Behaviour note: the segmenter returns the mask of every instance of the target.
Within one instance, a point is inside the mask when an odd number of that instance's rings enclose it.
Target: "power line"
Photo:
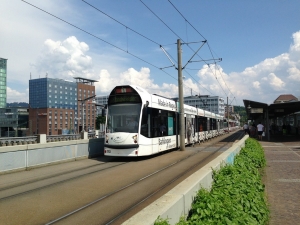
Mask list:
[[[131,53],[127,50],[121,48],[93,34],[71,23],[57,16],[32,4],[24,0],[22,0],[22,1],[43,12],[71,26],[87,34],[104,42],[132,56],[154,67],[158,69],[160,69],[159,67]],[[173,76],[166,72],[167,71],[162,70],[163,72],[171,77],[177,81],[179,80],[173,77]]]
[[[174,31],[159,17],[156,13],[152,10],[141,0],[139,1],[154,15],[170,30],[173,34],[183,41],[183,44],[186,44],[195,54],[195,51],[190,47],[188,43],[184,43],[186,42]],[[206,61],[204,60],[197,54],[204,62]],[[192,75],[188,74],[194,79],[195,80]],[[191,42],[194,43],[200,43],[198,42]],[[198,83],[200,82],[195,81]]]
[[[101,13],[105,15],[113,20],[123,26],[127,29],[128,29],[137,34],[150,41],[151,42],[152,42],[158,45],[159,47],[160,45],[160,44],[153,40],[145,36],[129,27],[116,19],[112,17],[98,8],[93,5],[89,3],[84,0],[81,0],[85,3],[91,7],[95,9]]]
[[[203,35],[187,20],[183,15],[175,6],[170,0],[167,1],[174,7],[174,8],[183,18],[185,21],[186,22],[198,33],[201,37],[205,39]],[[223,77],[222,76],[221,74],[222,79],[230,93],[234,96],[228,87]],[[214,58],[214,56],[212,52],[212,50],[208,42],[207,43],[208,47],[213,58]],[[226,96],[226,93],[222,87],[221,87],[223,90]],[[220,86],[222,85],[218,82]],[[215,75],[216,79],[218,78]],[[215,63],[216,65],[216,62]]]
[[[85,3],[91,7],[95,9],[99,12],[105,15],[126,28],[126,30],[128,29],[139,35],[152,42],[160,46],[161,46],[160,44],[153,40],[132,29],[126,25],[109,15],[93,5],[89,3],[84,0],[81,0]],[[176,36],[180,38],[165,22],[156,14],[141,0],[140,0],[144,5],[149,10],[163,23],[173,32]],[[189,74],[195,81],[197,83],[198,83],[193,77],[193,76]],[[171,56],[174,61],[176,61],[172,56]],[[198,42],[191,42],[194,43],[200,43]],[[164,51],[166,51],[165,48]],[[160,69],[163,70],[163,68]]]
[[[170,74],[160,68],[149,62],[129,52],[127,47],[127,50],[121,48],[97,36],[73,24],[51,13],[32,4],[24,0],[22,0],[22,1],[35,8],[59,20],[83,32],[114,47],[148,64],[156,68],[161,70],[166,74],[171,77],[175,80],[178,81],[178,79],[174,77]],[[90,4],[83,0],[82,1],[109,17],[123,26],[141,36],[155,44],[159,45],[157,42],[150,39],[136,31],[130,28],[117,20],[113,18],[107,14],[96,8]],[[183,84],[188,88],[191,88],[187,86],[188,85]],[[194,79],[195,80],[192,75],[188,74]],[[195,82],[199,83],[196,81],[195,81]],[[178,35],[177,36],[180,38]]]

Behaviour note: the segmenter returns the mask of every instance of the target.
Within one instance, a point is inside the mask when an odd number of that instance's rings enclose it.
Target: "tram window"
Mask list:
[[[108,113],[108,121],[107,126],[108,132],[125,132],[134,133],[138,132],[138,127],[139,115],[141,104],[123,104],[121,105],[115,105],[109,106]],[[129,123],[130,119],[131,120],[135,121],[134,126],[130,126]]]
[[[208,122],[207,118],[203,117],[199,117],[198,120],[198,124],[199,130],[200,132],[207,131],[208,129],[208,125],[207,121]]]
[[[173,135],[175,134],[175,129],[176,123],[175,114],[174,112],[170,112],[166,110],[152,108],[147,110],[150,116],[151,120],[150,125],[151,123],[150,130],[150,137],[159,137]],[[143,131],[143,135],[146,136],[145,134]],[[149,125],[149,121],[148,119],[148,123]]]
[[[141,135],[145,136],[146,137],[151,137],[150,126],[150,108],[145,108],[147,107],[143,108],[141,124]]]

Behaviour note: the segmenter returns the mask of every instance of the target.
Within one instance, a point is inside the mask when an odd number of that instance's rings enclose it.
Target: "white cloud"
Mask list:
[[[89,48],[87,44],[83,42],[79,42],[76,37],[72,36],[62,41],[54,41],[48,38],[44,43],[44,47],[35,65],[36,69],[40,74],[44,74],[48,73],[49,76],[55,78],[60,78],[69,79],[75,76],[85,77],[89,78],[93,77],[93,73],[92,66],[93,68],[92,58],[85,54],[88,52]]]
[[[271,87],[275,90],[279,90],[279,91],[283,90],[284,86],[285,86],[285,82],[284,82],[278,77],[273,73],[270,73],[268,76],[268,77],[267,81],[269,82]]]
[[[16,4],[15,11],[9,14],[5,7],[0,11],[3,15],[0,25],[5,35],[0,35],[0,42],[9,44],[1,45],[2,57],[8,58],[8,65],[18,65],[9,67],[8,81],[12,83],[19,82],[28,83],[29,72],[32,72],[34,78],[48,73],[48,77],[69,79],[75,76],[79,76],[97,80],[95,84],[97,95],[107,95],[114,86],[124,84],[137,84],[150,92],[173,98],[178,95],[178,84],[175,80],[169,83],[159,83],[159,78],[155,79],[154,72],[145,66],[137,68],[129,64],[130,60],[122,55],[116,53],[115,49],[109,52],[92,49],[92,45],[77,38],[73,32],[64,32],[66,28],[63,24],[48,18],[50,17],[25,4]],[[242,106],[242,99],[250,99],[258,101],[264,96],[262,100],[270,103],[282,93],[290,93],[296,96],[300,96],[300,30],[292,35],[293,41],[288,50],[280,55],[265,59],[257,64],[246,68],[241,72],[225,72],[222,67],[204,65],[192,79],[188,77],[184,80],[184,95],[199,94],[219,95],[225,99],[228,95],[231,99],[236,96]],[[10,86],[7,90],[8,100],[27,98],[28,103],[28,94],[17,90],[17,87]],[[54,3],[50,1],[45,6],[50,11],[57,10]],[[3,4],[12,5],[17,1],[12,0]],[[70,5],[68,12],[73,12]],[[22,20],[22,25],[18,22]],[[124,67],[125,62],[128,66]],[[35,67],[30,66],[28,62]]]
[[[26,92],[20,92],[16,90],[14,90],[9,87],[7,87],[7,102],[11,103],[12,102],[27,102],[28,104],[28,90],[27,88]]]
[[[300,69],[293,67],[294,68],[289,68],[288,70],[288,74],[291,75],[287,77],[290,79],[293,83],[293,81],[296,82],[300,82]]]
[[[260,82],[258,81],[254,81],[252,84],[255,89],[260,89]]]

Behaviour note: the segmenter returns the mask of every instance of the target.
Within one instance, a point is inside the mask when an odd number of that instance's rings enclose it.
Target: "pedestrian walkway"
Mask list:
[[[263,180],[266,187],[266,192],[271,213],[270,216],[270,225],[276,225],[289,224],[293,225],[300,224],[300,135],[296,136],[274,136],[270,138],[270,141],[260,141],[265,153],[267,164]]]

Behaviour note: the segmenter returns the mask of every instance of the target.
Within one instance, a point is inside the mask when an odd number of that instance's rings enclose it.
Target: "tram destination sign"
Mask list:
[[[251,113],[263,113],[263,108],[251,108]]]
[[[140,97],[137,95],[114,95],[116,96],[112,96],[109,98],[109,102],[110,104],[119,103],[140,103],[141,101]]]

